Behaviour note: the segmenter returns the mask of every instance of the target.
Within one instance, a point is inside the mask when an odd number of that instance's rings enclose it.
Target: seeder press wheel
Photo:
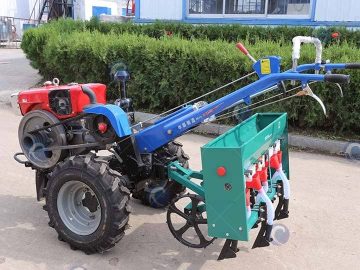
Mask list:
[[[169,206],[167,213],[167,223],[170,230],[174,237],[180,242],[185,245],[189,247],[196,248],[204,248],[211,244],[215,239],[207,236],[207,221],[205,205],[203,199],[198,195],[188,194],[175,198]]]

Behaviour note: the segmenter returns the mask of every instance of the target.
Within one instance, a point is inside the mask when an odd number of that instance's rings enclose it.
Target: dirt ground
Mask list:
[[[130,222],[131,228],[126,231],[126,235],[115,248],[105,254],[87,255],[80,251],[72,251],[66,243],[58,241],[56,231],[47,225],[48,220],[47,213],[42,210],[42,202],[38,203],[35,196],[34,172],[15,162],[12,157],[19,149],[17,138],[17,129],[20,118],[8,110],[0,109],[0,125],[2,129],[0,147],[0,269],[104,269],[256,269],[357,269],[360,257],[360,233],[359,226],[360,206],[355,202],[358,198],[357,192],[360,188],[360,164],[346,159],[302,152],[290,152],[292,195],[290,205],[290,219],[276,221],[274,228],[274,242],[270,247],[259,249],[250,249],[257,233],[256,229],[251,232],[251,242],[239,242],[240,251],[236,259],[231,259],[219,262],[216,260],[223,244],[223,240],[216,240],[214,244],[205,249],[198,250],[185,247],[176,241],[168,230],[164,210],[151,209],[140,204],[135,200],[130,201],[134,209]],[[200,148],[209,138],[190,134],[180,138],[184,145],[185,150],[191,157],[190,166],[195,169],[201,169]]]

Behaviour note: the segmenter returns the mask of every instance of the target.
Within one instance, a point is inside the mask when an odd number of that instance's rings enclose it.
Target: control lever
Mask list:
[[[312,90],[308,84],[306,84],[306,86],[300,91],[295,95],[298,96],[309,96],[315,99],[321,106],[323,110],[325,116],[327,116],[326,108],[322,100],[315,94],[314,94]]]
[[[340,96],[343,98],[344,97],[341,85],[339,83],[335,83],[335,84],[338,88],[340,92]]]
[[[246,56],[254,63],[256,63],[257,62],[255,58],[250,54],[244,45],[240,42],[236,44],[236,47]]]

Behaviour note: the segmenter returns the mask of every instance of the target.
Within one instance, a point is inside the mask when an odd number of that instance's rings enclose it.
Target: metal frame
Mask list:
[[[239,89],[209,104],[204,106],[197,110],[193,110],[192,106],[188,106],[184,109],[174,113],[167,117],[157,122],[153,125],[135,134],[136,144],[140,153],[150,153],[172,140],[180,136],[189,130],[200,124],[210,117],[218,114],[240,101],[243,100],[247,103],[251,102],[251,97],[259,94],[282,81],[300,81],[304,88],[308,82],[315,81],[324,81],[325,75],[319,74],[306,74],[298,73],[310,70],[319,70],[320,66],[317,64],[307,64],[309,65],[298,66],[297,71],[299,72],[293,72],[290,70],[285,72],[269,74],[260,78],[259,80]],[[328,64],[322,66],[327,70],[345,68],[345,64]]]

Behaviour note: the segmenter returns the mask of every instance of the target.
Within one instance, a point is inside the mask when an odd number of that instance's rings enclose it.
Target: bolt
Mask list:
[[[168,131],[167,129],[167,134],[170,135],[172,134],[172,130],[170,128]]]
[[[226,236],[229,236],[229,233],[226,233]]]
[[[266,211],[262,208],[260,208],[260,212],[264,212]]]
[[[217,225],[213,224],[212,223],[212,227],[215,227]]]
[[[239,230],[240,231],[244,230],[243,229],[240,225]]]

